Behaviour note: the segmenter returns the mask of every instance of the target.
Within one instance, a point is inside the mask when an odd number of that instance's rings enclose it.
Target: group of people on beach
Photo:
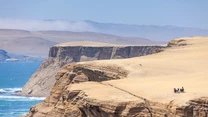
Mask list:
[[[174,88],[174,93],[184,93],[184,89],[183,86],[180,90],[180,88]]]

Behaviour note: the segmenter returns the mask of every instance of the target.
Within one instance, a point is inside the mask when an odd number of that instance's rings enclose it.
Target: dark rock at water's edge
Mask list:
[[[34,57],[23,55],[21,55],[10,53],[7,54],[12,58],[16,58],[19,62],[42,62],[47,58],[41,57]]]
[[[5,50],[1,50],[0,48],[0,61],[4,61],[9,58],[11,58]]]
[[[0,62],[42,62],[47,58],[39,57],[33,57],[22,55],[15,54],[6,52],[5,50],[1,50],[0,48]]]

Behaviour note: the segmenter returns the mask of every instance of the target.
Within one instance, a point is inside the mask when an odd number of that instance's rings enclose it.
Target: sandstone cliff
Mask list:
[[[71,43],[61,44],[50,48],[49,54],[49,58],[44,61],[41,65],[39,69],[34,73],[30,79],[25,85],[22,90],[21,95],[32,96],[48,96],[51,89],[55,82],[55,75],[62,66],[68,63],[77,62],[87,61],[100,60],[115,59],[119,59],[135,57],[146,55],[147,55],[161,51],[161,48],[165,48],[162,46],[126,46],[112,45],[100,43],[85,42],[85,44]]]
[[[12,53],[18,55],[22,55],[34,57],[42,57],[47,58],[48,52],[50,47],[61,43],[79,41],[91,41],[107,43],[122,44],[132,44],[136,45],[141,44],[163,44],[167,42],[163,41],[165,42],[158,42],[150,40],[145,38],[135,37],[125,37],[93,32],[81,32],[61,31],[56,30],[46,31],[30,31],[26,30],[10,29],[0,29],[0,49],[2,49],[8,52],[8,53]]]
[[[106,82],[101,82],[101,81],[118,79],[127,77],[128,71],[117,66],[98,66],[100,65],[93,66],[89,64],[79,65],[81,64],[72,64],[64,67],[57,73],[56,78],[56,82],[51,91],[50,96],[46,98],[43,102],[31,108],[29,113],[24,117],[208,117],[208,97],[199,98],[188,101],[186,106],[179,106],[174,104],[174,100],[167,103],[156,102],[152,100],[151,101],[143,97],[136,95],[124,89],[119,88],[112,85]],[[110,90],[116,94],[112,95],[118,97],[112,97],[111,93],[108,92]],[[100,91],[99,87],[104,87],[105,90],[101,90]],[[76,86],[77,83],[82,83],[80,86]],[[92,93],[98,93],[93,96],[91,96]],[[90,82],[88,81],[96,81],[94,82]],[[84,82],[89,82],[85,83]]]
[[[41,103],[31,108],[26,117],[208,117],[208,97],[206,97],[208,94],[207,90],[208,86],[207,77],[208,53],[207,55],[208,45],[208,38],[202,37],[195,37],[193,38],[182,38],[171,41],[172,45],[174,45],[160,53],[148,56],[116,60],[106,60],[76,63],[65,65],[56,75],[56,81],[48,97]],[[174,93],[172,88],[178,88],[182,86],[186,88],[184,93]],[[181,40],[183,40],[183,44],[180,45]]]
[[[147,100],[141,97],[136,96],[132,94],[125,94],[126,92],[122,90],[116,88],[112,86],[107,83],[103,83],[100,81],[120,79],[127,77],[128,71],[117,66],[106,65],[106,66],[101,65],[83,64],[71,64],[63,67],[62,70],[57,73],[56,78],[56,82],[51,91],[50,96],[45,99],[43,103],[38,104],[30,109],[30,113],[25,116],[28,117],[105,117],[128,116],[141,116],[145,115],[150,116],[152,115],[151,111],[150,104]],[[107,100],[100,101],[103,99],[101,98],[96,99],[92,97],[84,91],[82,87],[75,89],[70,87],[78,83],[82,83],[92,81],[99,82],[99,85],[106,88],[106,90],[116,91],[119,97],[123,93],[125,96],[120,97],[116,100],[111,100],[110,96],[106,95]],[[88,85],[88,88],[93,89],[98,89],[97,91],[99,91],[97,84],[93,82],[89,84],[82,84],[84,85]],[[158,108],[157,110],[162,110],[160,111],[168,112],[168,110]],[[122,102],[119,98],[124,98]],[[106,94],[105,90],[104,92],[99,92]],[[100,94],[96,95],[99,96]]]

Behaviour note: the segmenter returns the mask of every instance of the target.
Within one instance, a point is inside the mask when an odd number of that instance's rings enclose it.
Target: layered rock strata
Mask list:
[[[101,82],[101,81],[118,79],[125,78],[129,72],[117,66],[107,66],[103,67],[98,65],[94,66],[87,64],[71,64],[63,67],[62,70],[57,73],[56,78],[56,82],[51,91],[50,96],[45,99],[44,102],[37,105],[31,108],[30,111],[25,117],[105,117],[128,116],[145,116],[149,117],[154,115],[161,116],[161,114],[167,114],[170,112],[166,108],[166,106],[162,104],[162,108],[156,107],[152,108],[151,105],[161,105],[156,103],[151,103],[144,98],[131,94],[128,95],[128,97],[132,98],[131,101],[127,100],[123,102],[117,101],[112,102],[108,101],[103,101],[91,98],[82,90],[74,90],[70,87],[79,83],[92,81],[96,82],[100,82],[97,84],[110,86],[111,90],[117,90],[116,88],[107,84]],[[127,92],[120,89],[122,94]],[[159,110],[162,112],[157,112]]]
[[[128,71],[117,66],[106,65],[105,67],[97,65],[96,66],[88,64],[70,64],[63,67],[56,75],[56,82],[53,87],[51,91],[49,96],[41,103],[31,108],[29,113],[24,117],[208,117],[208,98],[206,97],[194,99],[187,102],[187,106],[180,106],[174,105],[173,100],[169,103],[165,103],[155,102],[134,94],[124,89],[115,86],[106,82],[100,82],[103,81],[112,80],[124,78],[128,76]],[[107,99],[103,100],[98,98],[91,97],[89,92],[85,92],[85,89],[79,88],[72,88],[81,83],[83,85],[87,85],[91,88],[105,87],[109,90],[115,90],[115,93],[118,93],[118,99],[121,95],[122,100],[115,100]]]
[[[117,59],[121,59],[135,57],[147,55],[155,53],[160,52],[164,46],[105,46],[93,46],[95,45],[91,46],[90,45],[86,46],[70,46],[64,45],[66,46],[57,46],[51,47],[50,51],[49,52],[49,58],[44,61],[41,65],[39,69],[34,73],[30,79],[25,85],[22,90],[21,95],[32,96],[48,96],[51,89],[55,82],[55,75],[62,66],[68,63],[76,62],[89,61],[98,60]]]

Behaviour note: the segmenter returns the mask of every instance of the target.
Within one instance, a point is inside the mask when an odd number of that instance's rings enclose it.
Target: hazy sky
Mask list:
[[[76,20],[74,21],[83,20],[90,20],[99,22],[112,23],[138,24],[145,25],[172,25],[189,27],[193,27],[204,28],[208,29],[208,0],[0,0],[0,19],[24,19],[34,20],[57,19]]]

